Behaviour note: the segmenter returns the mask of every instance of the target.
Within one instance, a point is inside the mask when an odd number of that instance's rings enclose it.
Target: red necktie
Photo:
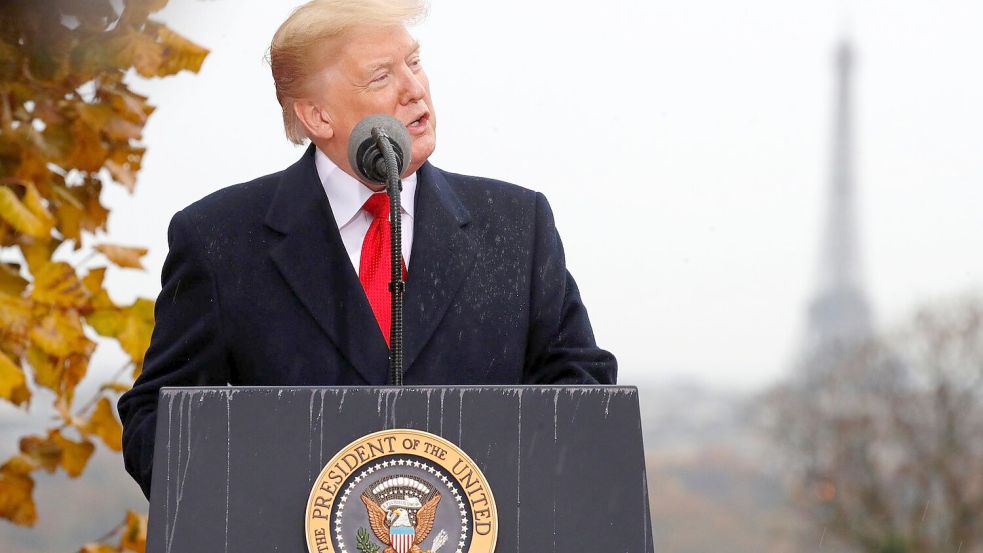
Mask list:
[[[389,199],[387,193],[375,193],[367,200],[363,207],[373,218],[362,244],[359,269],[359,277],[372,310],[388,346],[390,342],[391,318],[391,301],[389,287],[391,279],[391,251],[389,209]],[[403,279],[407,278],[405,264],[401,262]]]

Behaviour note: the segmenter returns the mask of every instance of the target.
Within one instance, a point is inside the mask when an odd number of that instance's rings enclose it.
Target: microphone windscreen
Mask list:
[[[365,117],[354,127],[351,133],[348,146],[348,156],[351,167],[363,178],[371,182],[385,182],[385,164],[381,154],[378,150],[371,129],[378,128],[388,137],[396,153],[399,174],[401,175],[411,161],[412,140],[405,126],[395,118],[389,115],[377,114]]]

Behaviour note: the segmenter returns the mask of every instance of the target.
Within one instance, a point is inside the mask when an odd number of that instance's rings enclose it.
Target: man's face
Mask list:
[[[435,147],[435,116],[430,96],[429,83],[420,61],[419,45],[402,26],[375,27],[360,26],[354,28],[338,39],[339,45],[334,47],[333,61],[313,76],[310,99],[320,108],[320,117],[329,123],[330,132],[311,138],[341,168],[350,174],[354,174],[347,160],[348,141],[353,128],[362,118],[374,114],[386,114],[394,117],[405,125],[412,140],[412,161],[403,176],[414,173],[431,154]]]

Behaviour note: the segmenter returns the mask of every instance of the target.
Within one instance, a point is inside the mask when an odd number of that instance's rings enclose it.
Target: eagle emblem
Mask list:
[[[305,525],[308,553],[494,553],[498,526],[494,497],[477,464],[453,443],[436,435],[412,429],[382,430],[362,437],[338,452],[324,467],[314,484],[308,500]]]
[[[432,531],[441,497],[440,493],[428,483],[416,477],[405,475],[398,475],[385,478],[371,484],[360,497],[366,508],[371,529],[376,538],[387,547],[382,553],[434,553],[446,540],[446,532],[441,532],[434,541],[433,550],[425,551],[420,546]]]

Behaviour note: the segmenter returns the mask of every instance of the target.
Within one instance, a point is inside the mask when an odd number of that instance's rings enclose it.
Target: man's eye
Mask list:
[[[421,59],[417,58],[416,59],[412,59],[409,63],[409,67],[415,70],[416,69],[422,66]]]
[[[381,83],[385,81],[388,77],[390,75],[386,74],[382,74],[372,79],[371,83]]]

